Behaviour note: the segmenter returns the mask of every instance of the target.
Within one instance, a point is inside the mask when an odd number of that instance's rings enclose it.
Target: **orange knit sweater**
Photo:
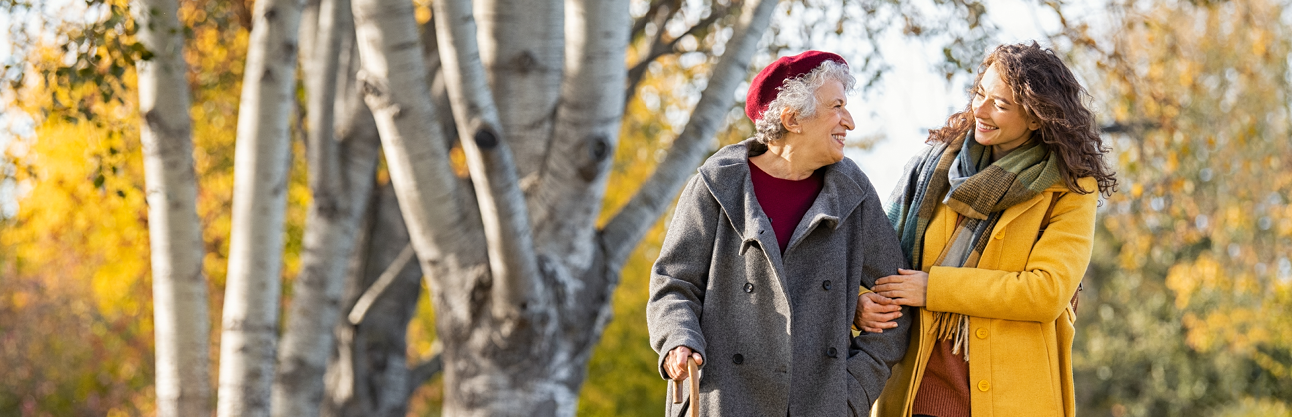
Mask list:
[[[958,354],[952,354],[952,341],[940,340],[936,342],[913,402],[913,414],[940,417],[970,417],[970,396],[968,376],[968,363],[964,360],[963,351]]]

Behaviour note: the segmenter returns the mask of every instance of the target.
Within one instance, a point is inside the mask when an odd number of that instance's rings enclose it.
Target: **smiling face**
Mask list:
[[[843,84],[836,80],[828,80],[814,93],[817,103],[816,111],[813,116],[805,118],[790,114],[783,115],[783,120],[789,130],[786,136],[786,145],[795,148],[791,158],[805,158],[805,165],[819,167],[839,162],[843,158],[844,140],[846,132],[855,128],[852,117],[846,108],[847,100]]]
[[[984,73],[974,94],[971,111],[975,120],[975,140],[982,145],[992,147],[993,158],[999,158],[1028,141],[1034,131],[1041,127],[1037,119],[1026,112],[1016,100],[1012,90],[999,73],[997,66],[993,64]]]

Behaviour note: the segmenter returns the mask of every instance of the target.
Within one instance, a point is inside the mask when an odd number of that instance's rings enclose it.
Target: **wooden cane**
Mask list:
[[[698,379],[699,375],[697,362],[692,358],[688,358],[688,377],[690,380],[690,417],[699,417],[699,386]]]
[[[687,362],[687,379],[690,379],[689,388],[691,401],[690,408],[690,416],[694,417],[698,417],[698,398],[699,393],[698,378],[698,365],[694,358],[688,357]],[[673,380],[673,404],[682,404],[682,381],[677,380]]]

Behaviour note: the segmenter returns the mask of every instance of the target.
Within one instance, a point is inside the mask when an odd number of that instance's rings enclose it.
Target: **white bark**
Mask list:
[[[500,140],[503,135],[499,128],[498,114],[484,76],[485,72],[479,58],[470,4],[464,0],[445,0],[435,2],[437,36],[446,84],[462,145],[473,181],[483,223],[493,280],[491,309],[496,319],[518,320],[528,307],[542,302],[537,280],[538,270],[526,206],[518,184],[508,141]]]
[[[323,377],[328,358],[333,351],[333,328],[338,320],[340,299],[350,254],[353,250],[362,212],[375,178],[379,143],[374,133],[339,141],[334,133],[335,113],[342,112],[370,117],[365,108],[348,107],[345,95],[357,96],[353,80],[355,70],[350,58],[354,39],[349,0],[321,0],[315,46],[306,50],[306,91],[308,110],[308,145],[307,150],[312,198],[307,216],[301,271],[294,284],[293,296],[278,360],[278,371],[273,389],[272,408],[274,416],[318,416],[324,393]],[[338,100],[338,84],[351,88]],[[340,73],[347,74],[349,79],[338,83]],[[353,123],[341,126],[349,131]],[[343,47],[348,52],[342,59]]]
[[[304,77],[308,81],[311,77],[311,71],[310,64],[314,51],[318,48],[316,39],[319,32],[321,0],[304,0],[301,15],[298,33],[299,43],[299,50],[298,57]]]
[[[505,96],[482,80],[487,73],[495,84],[506,76],[479,60],[472,14],[464,0],[434,1],[437,38],[447,88],[475,188],[460,188],[450,173],[426,81],[426,65],[419,53],[410,4],[397,0],[353,0],[363,57],[365,97],[376,117],[396,193],[436,309],[438,339],[443,342],[444,414],[459,416],[518,415],[573,415],[592,349],[609,315],[610,292],[617,281],[617,268],[607,264],[604,252],[584,248],[568,251],[555,244],[529,273],[487,262],[527,256],[533,243],[525,233],[526,206],[518,203],[514,173],[509,177],[507,151],[520,152],[503,122],[513,118],[495,109],[492,98]],[[575,73],[564,90],[570,100],[585,99],[593,110],[574,102],[558,117],[565,146],[589,154],[587,137],[604,133],[609,157],[622,113],[624,36],[607,34],[628,29],[623,1],[605,3],[582,2],[571,6],[571,59],[564,67]],[[725,113],[775,3],[767,0],[750,10],[735,38],[750,34],[752,41],[731,43],[703,103],[725,96],[727,100],[701,106],[700,119],[710,112]],[[578,195],[577,187],[604,188],[605,160],[598,160],[586,170],[562,170],[563,179],[578,178],[584,183],[572,189],[553,188],[551,196]],[[362,376],[361,362],[354,358],[361,343],[360,332],[342,328],[342,356],[351,356],[350,368],[338,368],[330,375],[343,380]],[[500,49],[496,42],[530,43],[529,39],[501,39],[482,34],[480,47]],[[690,129],[691,142],[711,138],[719,125]],[[518,300],[530,302],[522,315],[488,314],[496,307],[518,308]],[[566,257],[584,257],[582,270],[564,268]],[[359,400],[368,393],[335,391],[344,401]],[[592,157],[562,154],[564,161],[589,161]],[[587,216],[581,226],[591,228],[596,216]],[[670,195],[680,186],[680,181],[667,190]],[[593,243],[600,237],[584,231]],[[591,197],[584,204],[600,204]],[[533,296],[514,297],[529,291]]]
[[[419,48],[416,28],[410,3],[399,0],[352,0],[364,74],[362,84],[366,102],[376,118],[391,179],[421,269],[427,278],[436,312],[438,338],[460,344],[474,336],[493,334],[492,314],[480,314],[480,309],[487,307],[493,281],[490,275],[485,241],[476,200],[469,188],[458,188],[458,179],[449,171],[444,138],[433,122],[437,116],[427,90],[425,61]],[[459,347],[446,343],[446,351]],[[454,388],[446,391],[446,396],[453,395]],[[452,380],[446,371],[446,381]],[[437,22],[445,16],[436,16]]]
[[[436,117],[426,80],[426,71],[411,3],[399,0],[352,0],[362,66],[361,83],[367,105],[373,112],[380,135],[389,173],[399,199],[399,204],[424,273],[435,279],[439,289],[457,294],[467,294],[485,277],[475,274],[440,274],[441,270],[466,271],[486,262],[484,241],[477,222],[472,222],[458,196],[456,178],[450,171],[441,127],[433,123]],[[436,302],[437,316],[452,322],[470,323],[473,318],[469,300],[456,300],[445,304]]]
[[[207,288],[202,269],[203,243],[195,205],[197,192],[191,135],[190,100],[182,51],[184,41],[177,15],[178,3],[174,0],[143,0],[132,7],[139,30],[137,34],[140,43],[155,55],[151,60],[137,63],[140,113],[144,115],[141,131],[144,158],[153,287],[153,301],[156,355],[157,416],[198,416],[210,414],[210,356]]]
[[[226,287],[220,362],[218,415],[222,417],[269,416],[278,327],[284,215],[290,156],[290,141],[288,126],[294,95],[298,29],[303,3],[298,0],[264,0],[256,3],[253,28],[249,42],[238,123],[229,265]]]
[[[607,262],[614,270],[618,269],[640,240],[652,226],[705,156],[715,145],[715,134],[722,125],[726,114],[734,101],[733,92],[737,85],[747,77],[750,61],[758,43],[765,32],[776,4],[776,0],[751,0],[746,3],[738,24],[703,93],[682,133],[674,141],[667,155],[633,198],[606,225],[602,231],[607,249]]]
[[[581,0],[569,2],[566,9],[566,49],[571,52],[566,58],[561,104],[557,112],[552,151],[546,162],[543,177],[529,204],[535,220],[535,241],[540,253],[559,259],[567,271],[583,271],[591,264],[595,246],[594,234],[609,171],[618,142],[623,113],[625,73],[623,67],[628,40],[630,17],[628,0]]]
[[[560,92],[564,47],[562,37],[564,33],[562,0],[483,0],[475,2],[475,20],[479,26],[480,58],[488,72],[489,82],[497,102],[506,142],[511,146],[519,178],[527,178],[539,170],[549,150],[553,118]]]

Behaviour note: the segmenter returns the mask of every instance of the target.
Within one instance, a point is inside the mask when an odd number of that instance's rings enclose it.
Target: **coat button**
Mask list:
[[[985,392],[989,391],[990,387],[990,383],[986,380],[981,380],[977,385],[978,389],[983,392]]]
[[[743,355],[737,353],[732,356],[732,361],[733,363],[738,365],[742,364],[744,360]]]
[[[744,285],[743,290],[747,293],[751,293],[754,289],[754,285],[748,282]]]
[[[826,351],[826,356],[832,358],[836,358],[837,356],[837,349],[834,347],[829,347]]]
[[[832,283],[830,280],[824,280],[822,284],[822,288],[827,291],[831,289]]]
[[[988,331],[984,328],[978,328],[975,333],[976,336],[980,339],[986,339],[988,334]]]

